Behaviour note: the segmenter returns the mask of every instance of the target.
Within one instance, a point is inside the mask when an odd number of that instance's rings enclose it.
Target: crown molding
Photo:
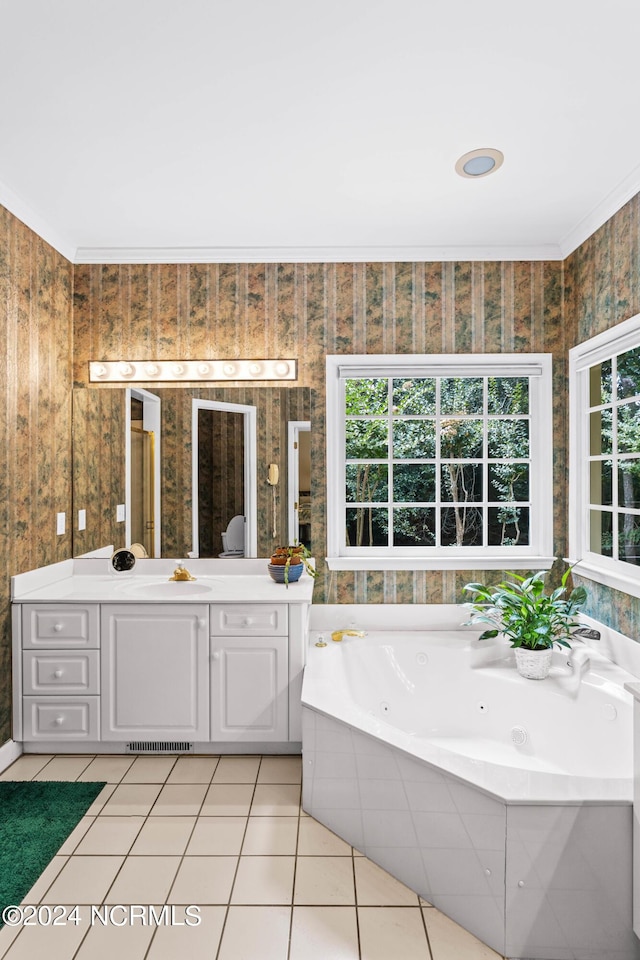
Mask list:
[[[630,200],[640,192],[640,164],[626,177],[601,201],[587,214],[576,225],[560,242],[561,259],[565,259],[610,219]]]
[[[78,264],[112,263],[122,264],[235,263],[332,263],[387,262],[498,261],[562,260],[559,244],[542,244],[527,246],[490,245],[482,246],[342,246],[300,247],[296,246],[234,247],[182,247],[168,248],[106,247],[78,247],[73,261]]]
[[[52,226],[10,188],[0,180],[0,204],[42,239],[73,264],[75,261],[76,247],[70,240]]]
[[[2,181],[0,181],[0,204],[73,264],[273,263],[443,262],[494,261],[563,261],[591,236],[640,191],[640,164],[599,203],[558,243],[526,245],[501,245],[329,246],[228,246],[200,247],[132,247],[75,246],[65,234],[56,229]]]

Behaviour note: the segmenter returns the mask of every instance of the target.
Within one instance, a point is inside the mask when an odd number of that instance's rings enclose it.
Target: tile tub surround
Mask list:
[[[196,960],[328,960],[389,960],[500,960],[500,956],[300,809],[300,757],[248,756],[201,757],[147,756],[77,756],[71,769],[67,757],[29,755],[20,758],[0,776],[6,779],[49,779],[51,775],[79,780],[106,779],[106,787],[23,901],[44,905],[80,903],[80,922],[77,926],[4,928],[0,932],[0,959],[28,960],[45,954],[50,960],[89,960],[118,955],[130,960],[171,960],[180,955]],[[90,925],[89,904],[141,904],[174,905],[175,925]],[[199,905],[201,922],[197,928],[179,924],[189,903]],[[172,810],[163,801],[176,786],[181,792],[172,796]]]
[[[413,677],[392,640],[406,628],[397,608],[378,608],[374,624],[371,609],[352,607],[331,617],[326,607],[312,611],[311,645],[319,637],[312,627],[322,625],[330,649],[310,650],[303,692],[303,809],[497,950],[510,957],[562,960],[638,960],[640,946],[631,929],[631,776],[625,796],[609,796],[605,779],[602,793],[581,796],[580,782],[533,802],[523,787],[523,775],[534,782],[537,775],[519,773],[503,767],[503,796],[465,780],[454,765],[446,768],[414,742],[378,717],[331,710],[327,697],[324,705],[316,695],[321,687],[307,683],[314,674],[314,658],[328,657],[332,691],[343,689],[335,659],[349,639],[336,646],[329,639],[331,629],[346,627],[389,629],[389,654],[397,674],[409,688]],[[635,643],[603,632],[602,644],[632,661]],[[431,611],[430,626],[443,629],[451,617],[444,606]],[[392,688],[387,696],[393,712]],[[356,642],[366,649],[367,637]],[[473,762],[480,768],[488,766],[481,760]]]

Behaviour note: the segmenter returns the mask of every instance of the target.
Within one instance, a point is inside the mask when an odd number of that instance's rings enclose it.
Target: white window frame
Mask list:
[[[529,354],[411,355],[328,355],[326,360],[327,508],[327,564],[330,569],[344,570],[431,569],[547,569],[553,564],[553,470],[552,361],[551,354]],[[345,380],[351,377],[395,377],[461,376],[530,377],[530,411],[531,419],[530,448],[530,544],[525,546],[347,547],[345,543]]]
[[[570,559],[575,565],[575,572],[587,578],[636,597],[640,597],[640,568],[628,563],[604,556],[590,550],[589,491],[589,370],[592,366],[640,345],[640,313],[576,346],[569,351],[570,427],[570,480],[569,543]]]

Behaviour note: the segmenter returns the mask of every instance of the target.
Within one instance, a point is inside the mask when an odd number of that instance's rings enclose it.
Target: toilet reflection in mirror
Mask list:
[[[221,533],[223,550],[219,555],[220,558],[241,558],[245,556],[245,517],[242,515],[235,515],[230,521],[225,531]]]

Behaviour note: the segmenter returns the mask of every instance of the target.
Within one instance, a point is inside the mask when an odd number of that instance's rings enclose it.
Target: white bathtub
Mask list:
[[[622,685],[637,678],[593,650],[590,669],[581,676],[572,673],[565,655],[558,653],[549,678],[537,682],[518,677],[509,648],[475,640],[479,631],[458,628],[465,615],[459,608],[333,607],[312,610],[312,632],[303,685],[303,808],[505,956],[553,960],[638,960],[640,953],[631,922],[632,740],[632,699]],[[331,630],[350,626],[367,630],[366,637],[331,641]],[[407,624],[430,623],[434,630],[405,629]]]

